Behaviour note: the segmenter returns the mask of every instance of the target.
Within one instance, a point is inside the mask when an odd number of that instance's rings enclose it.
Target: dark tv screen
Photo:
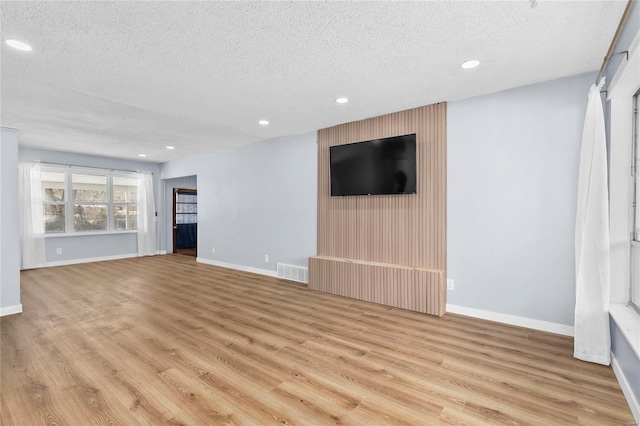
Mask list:
[[[397,194],[416,194],[416,134],[406,135],[330,147],[330,164],[331,196],[364,195]]]

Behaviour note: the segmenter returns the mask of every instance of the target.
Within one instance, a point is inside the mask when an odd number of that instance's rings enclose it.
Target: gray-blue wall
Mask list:
[[[137,254],[137,234],[129,232],[123,233],[99,235],[84,234],[78,234],[67,236],[47,236],[45,240],[46,258],[47,263],[80,261],[86,259],[112,258]],[[76,166],[118,170],[148,170],[153,173],[154,195],[158,217],[158,224],[162,223],[162,211],[160,202],[162,193],[160,187],[160,165],[155,163],[130,161],[111,158],[44,150],[21,148],[19,152],[20,160],[38,160],[42,163],[52,163]],[[163,240],[158,236],[158,250],[163,250]],[[57,254],[56,248],[62,248],[62,254]],[[160,233],[160,226],[158,226],[158,235]]]
[[[307,266],[309,257],[317,253],[317,155],[316,132],[306,134],[280,138],[205,155],[166,163],[161,168],[162,179],[170,179],[197,174],[198,198],[198,257],[240,266],[275,271],[277,262]],[[264,261],[264,254],[269,254],[269,262]],[[216,247],[216,253],[212,254],[212,247]]]
[[[469,99],[448,103],[448,275],[456,281],[456,289],[448,293],[448,303],[478,309],[567,325],[572,325],[575,298],[573,254],[576,194],[581,134],[588,89],[595,77],[594,72]],[[317,158],[316,133],[277,139],[207,155],[162,164],[162,178],[167,180],[197,173],[199,198],[199,257],[242,266],[273,270],[276,262],[306,265],[308,257],[316,254],[317,204]],[[270,263],[264,263],[264,254],[270,254]]]
[[[455,280],[455,289],[447,293],[447,303],[477,309],[567,325],[573,325],[575,297],[574,239],[578,170],[582,131],[588,90],[595,78],[594,72],[448,103],[447,120],[448,169],[447,174],[447,276]]]
[[[20,283],[19,272],[20,268],[19,245],[18,181],[18,133],[14,129],[1,128],[0,133],[0,258],[0,311],[10,308],[15,311],[20,305]]]

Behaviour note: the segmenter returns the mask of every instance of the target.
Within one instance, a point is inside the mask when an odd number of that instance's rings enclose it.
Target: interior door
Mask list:
[[[173,252],[188,255],[197,256],[197,225],[198,221],[197,204],[197,190],[193,189],[174,188],[173,195]]]

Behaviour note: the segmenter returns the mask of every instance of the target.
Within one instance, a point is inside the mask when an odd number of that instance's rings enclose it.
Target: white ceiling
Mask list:
[[[33,52],[19,52],[1,43],[1,124],[20,129],[20,146],[24,146],[139,160],[138,153],[146,153],[146,161],[161,162],[286,135],[303,133],[330,126],[442,101],[448,101],[599,69],[627,1],[538,1],[534,8],[528,0],[513,1],[433,2],[15,2],[1,1],[1,39],[14,38],[31,44]],[[479,58],[481,66],[471,71],[459,68],[461,61]],[[335,104],[338,96],[351,98],[349,104]],[[270,126],[259,126],[260,118],[271,120]],[[176,146],[174,151],[165,150],[166,145]]]

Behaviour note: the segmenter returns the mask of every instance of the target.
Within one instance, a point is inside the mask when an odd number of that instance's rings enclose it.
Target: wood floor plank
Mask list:
[[[459,410],[447,407],[445,407],[442,412],[438,420],[437,425],[457,425],[478,426],[482,426],[488,423],[487,419],[484,419],[480,416],[473,415],[468,413],[463,410]]]
[[[0,318],[0,425],[201,425],[205,424],[290,425],[360,424],[365,425],[630,425],[633,418],[611,369],[573,359],[572,338],[455,315],[435,317],[313,291],[297,283],[202,264],[187,256],[166,255],[25,271],[21,273],[23,314]]]

